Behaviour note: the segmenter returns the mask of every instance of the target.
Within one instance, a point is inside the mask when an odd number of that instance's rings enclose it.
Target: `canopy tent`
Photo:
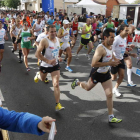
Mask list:
[[[83,0],[81,1],[75,5],[78,6],[83,6],[81,7],[86,8],[86,10],[88,13],[93,12],[96,16],[98,14],[105,15],[106,13],[106,5],[96,4],[98,3],[93,2],[93,0]]]

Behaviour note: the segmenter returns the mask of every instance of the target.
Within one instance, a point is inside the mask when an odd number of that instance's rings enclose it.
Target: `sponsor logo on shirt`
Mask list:
[[[110,55],[109,55],[105,57],[107,57],[108,58],[112,56]]]
[[[119,45],[119,47],[124,47],[124,45]]]
[[[48,48],[53,49],[55,48],[50,46],[50,47]]]

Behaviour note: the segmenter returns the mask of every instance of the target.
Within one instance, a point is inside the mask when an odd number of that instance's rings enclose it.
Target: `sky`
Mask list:
[[[130,3],[134,2],[136,0],[124,0]]]

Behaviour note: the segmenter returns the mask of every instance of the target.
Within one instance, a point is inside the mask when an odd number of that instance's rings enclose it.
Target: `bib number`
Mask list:
[[[73,34],[76,34],[77,32],[77,30],[75,30],[74,29]]]
[[[3,35],[0,35],[0,41],[3,41],[4,37]]]
[[[86,34],[86,38],[90,38],[90,34]]]
[[[29,42],[31,40],[27,39],[30,37],[24,37],[23,40],[24,38],[24,42]]]
[[[58,57],[59,49],[54,49],[52,52],[52,54],[53,58],[58,59]]]
[[[121,48],[121,52],[120,57],[124,57],[123,56],[125,52],[125,48]]]

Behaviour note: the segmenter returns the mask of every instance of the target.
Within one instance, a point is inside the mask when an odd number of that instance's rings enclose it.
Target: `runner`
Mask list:
[[[22,63],[22,59],[21,58],[22,54],[21,43],[21,36],[17,41],[16,43],[16,39],[19,32],[22,28],[22,26],[20,24],[20,20],[18,19],[16,19],[16,24],[12,26],[10,33],[11,39],[12,37],[13,46],[14,46],[12,50],[12,54],[13,53],[17,50],[17,44],[19,48],[19,63]]]
[[[128,54],[124,54],[124,58],[127,68],[127,72],[128,82],[127,86],[135,87],[137,85],[135,84],[134,84],[131,78],[132,76],[132,61],[131,56],[135,58],[137,57],[137,54],[133,53],[129,53],[129,56]],[[127,39],[127,43],[128,45],[126,49],[128,52],[132,51],[132,49],[136,46],[132,44],[133,37],[133,33],[135,29],[136,28],[132,25],[133,24],[129,25],[129,19],[127,19],[127,22],[129,26],[129,30]]]
[[[1,67],[2,65],[1,65],[2,59],[3,59],[3,53],[4,53],[4,43],[5,43],[5,40],[8,40],[8,37],[7,37],[5,29],[3,29],[3,22],[2,21],[0,21],[0,72],[1,72]],[[4,39],[6,39],[4,40]]]
[[[68,20],[64,20],[63,23],[63,27],[59,29],[58,33],[58,37],[61,38],[60,46],[61,46],[60,50],[59,51],[59,56],[61,57],[63,51],[66,51],[66,55],[68,55],[68,59],[66,68],[64,68],[70,72],[74,71],[70,68],[70,64],[72,59],[72,55],[69,41],[70,36],[69,31],[69,27],[68,29],[69,25],[69,21]]]
[[[74,35],[73,42],[71,46],[71,48],[72,50],[74,46],[75,46],[78,34],[78,17],[76,16],[75,15],[74,20],[72,23],[73,35]]]
[[[88,18],[86,22],[86,24],[83,28],[82,30],[81,41],[80,45],[77,51],[76,58],[77,59],[79,59],[78,55],[80,51],[83,47],[84,45],[88,45],[89,47],[89,49],[86,55],[87,59],[90,60],[90,58],[89,54],[93,48],[93,45],[91,40],[90,40],[92,29],[91,23],[91,19]]]
[[[56,29],[54,25],[49,25],[47,29],[48,33],[48,37],[43,39],[40,43],[38,48],[37,49],[36,53],[36,57],[41,60],[42,60],[40,68],[40,72],[37,72],[36,76],[34,77],[34,81],[37,83],[39,80],[44,81],[48,73],[51,73],[52,81],[54,89],[54,94],[56,102],[56,105],[55,110],[57,111],[59,111],[65,108],[60,104],[60,91],[59,84],[60,70],[59,61],[61,61],[63,60],[59,57],[58,57],[60,45],[59,40],[56,36]],[[45,47],[45,55],[43,56],[41,52],[42,52]]]
[[[115,29],[114,21],[113,23],[112,20],[112,16],[110,16],[108,17],[108,21],[105,25],[104,23],[103,29],[106,28],[106,29],[109,28]]]
[[[32,31],[32,29],[31,31],[28,27],[28,22],[25,20],[27,19],[23,20],[23,29],[19,31],[19,33],[17,37],[16,42],[17,42],[21,34],[21,46],[24,57],[24,63],[27,71],[30,71],[30,68],[28,66],[28,59],[27,59],[29,52],[31,48],[31,40],[35,39],[34,35]]]
[[[113,111],[112,88],[112,84],[110,72],[109,73],[110,66],[117,66],[120,62],[117,60],[115,58],[112,54],[112,49],[111,45],[113,44],[115,34],[115,31],[111,29],[106,29],[103,34],[104,38],[104,42],[98,46],[93,57],[91,66],[93,67],[90,74],[90,77],[87,83],[81,82],[77,79],[74,80],[71,85],[72,89],[75,89],[76,86],[79,86],[84,89],[88,91],[95,87],[98,82],[100,82],[101,83],[106,95],[107,100],[108,114],[108,119],[110,123],[118,123],[122,121],[122,119],[118,119],[115,117],[114,116]],[[113,62],[112,59],[115,59]]]
[[[113,44],[113,53],[115,57],[121,61],[121,65],[120,63],[117,67],[113,67],[113,65],[111,68],[112,80],[114,80],[117,79],[116,83],[114,88],[113,89],[113,93],[117,96],[115,97],[120,97],[121,95],[121,94],[118,89],[119,85],[121,84],[124,77],[125,68],[124,57],[123,59],[124,53],[125,53],[129,55],[130,55],[130,53],[126,51],[126,37],[128,36],[128,32],[129,30],[128,25],[124,25],[126,24],[120,26],[120,35],[117,36],[116,35],[115,40]],[[119,76],[118,80],[117,78],[117,74]]]

